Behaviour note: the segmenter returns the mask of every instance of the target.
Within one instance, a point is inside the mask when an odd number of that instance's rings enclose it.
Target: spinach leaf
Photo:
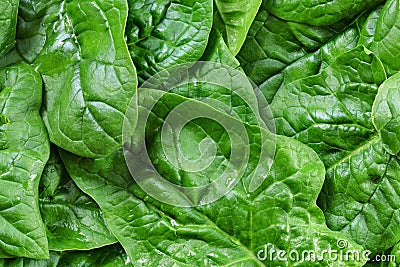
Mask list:
[[[0,56],[5,54],[14,46],[15,42],[16,29],[17,19],[17,15],[19,0],[5,0],[0,3]]]
[[[399,101],[400,97],[399,84],[399,74],[396,74],[387,80],[380,86],[378,95],[376,97],[373,108],[372,113],[373,122],[377,131],[378,131],[387,151],[393,155],[397,155],[400,151],[400,105]]]
[[[0,258],[19,257],[44,258],[48,257],[48,245],[44,226],[40,216],[38,200],[38,188],[39,180],[49,155],[49,142],[45,127],[39,113],[42,97],[42,82],[38,73],[31,67],[25,64],[21,64],[0,69],[0,157]]]
[[[212,0],[203,0],[199,1],[189,0],[180,0],[176,1],[166,0],[140,0],[142,1],[128,0],[129,12],[128,21],[126,29],[127,41],[131,56],[138,70],[138,75],[141,83],[161,70],[171,67],[175,65],[195,61],[199,59],[205,50],[212,23]]]
[[[359,32],[365,19],[362,15],[359,20],[348,19],[345,21],[322,27],[318,27],[307,24],[298,23],[291,20],[283,20],[271,14],[271,11],[268,5],[272,2],[264,0],[247,35],[246,40],[242,48],[237,57],[241,64],[245,72],[260,88],[268,101],[271,101],[276,93],[283,84],[305,77],[317,74],[322,69],[334,61],[337,56],[357,46],[360,36]],[[363,6],[363,11],[367,10],[367,6]]]
[[[374,127],[370,119],[372,106],[378,90],[378,85],[385,80],[385,71],[378,58],[365,52],[363,47],[358,47],[340,55],[332,64],[316,75],[297,80],[283,85],[273,98],[270,106],[274,114],[277,133],[293,137],[308,145],[318,152],[327,167],[331,166],[357,148],[359,144],[366,141],[375,134]]]
[[[214,62],[223,64],[226,66],[236,69],[241,69],[240,64],[236,58],[234,57],[229,48],[225,42],[221,33],[217,29],[212,29],[209,37],[209,41],[205,51],[200,59],[202,61]]]
[[[277,249],[310,249],[319,252],[323,249],[336,248],[338,239],[346,239],[343,234],[331,231],[326,227],[323,214],[315,204],[316,198],[324,180],[324,168],[317,155],[309,148],[294,140],[277,135],[277,149],[274,163],[263,184],[255,192],[249,192],[247,187],[250,174],[254,169],[260,153],[258,145],[261,129],[254,126],[245,125],[251,144],[250,160],[242,180],[224,197],[212,203],[194,208],[183,208],[167,205],[150,197],[138,186],[130,175],[122,151],[107,158],[99,159],[81,158],[61,150],[61,156],[70,175],[80,188],[94,198],[101,208],[110,227],[127,252],[133,264],[150,266],[157,265],[194,266],[202,265],[271,266],[286,266],[297,265],[292,261],[284,262],[267,260],[261,257],[265,246],[271,246]],[[187,124],[181,137],[182,149],[186,156],[191,159],[197,158],[199,152],[193,149],[200,139],[207,137],[219,141],[221,151],[208,169],[198,173],[187,172],[174,168],[163,154],[159,127],[168,115],[166,111],[171,109],[188,99],[174,94],[165,94],[152,111],[153,117],[149,122],[146,137],[151,160],[168,180],[188,186],[196,186],[217,178],[226,164],[228,147],[224,145],[227,138],[219,126],[207,119],[198,119]],[[361,266],[363,262],[343,262],[326,259],[315,263],[321,266]],[[362,249],[349,241],[348,249]],[[156,95],[160,91],[148,90],[149,96]],[[198,104],[208,109],[214,109],[206,104]],[[154,188],[158,188],[159,184],[150,181]],[[133,160],[138,161],[142,160],[133,156]]]
[[[362,39],[362,43],[377,55],[382,61],[389,76],[393,75],[400,70],[400,65],[398,61],[393,59],[400,51],[397,43],[400,37],[400,33],[398,29],[400,25],[400,23],[398,11],[400,7],[398,1],[389,0],[391,1],[386,1],[384,8],[381,12],[372,12],[367,22],[368,24],[363,27],[363,31],[361,33]]]
[[[0,267],[63,267],[74,266],[87,267],[91,266],[102,267],[115,267],[132,266],[129,259],[123,250],[118,244],[88,251],[55,252],[53,251],[50,252],[50,258],[47,260],[37,260],[24,258],[10,259],[0,259]]]
[[[390,142],[381,139],[374,126],[383,127],[383,122],[391,119],[382,113],[380,119],[373,119],[373,103],[377,108],[379,104],[374,102],[380,84],[384,89],[386,82],[382,84],[394,68],[393,62],[388,64],[383,59],[398,49],[398,42],[394,42],[392,36],[396,35],[397,30],[392,21],[387,19],[396,1],[388,1],[383,7],[379,6],[370,13],[361,17],[348,29],[331,40],[312,56],[306,53],[295,56],[296,62],[280,69],[276,83],[270,74],[259,79],[263,91],[269,98],[277,129],[277,133],[292,137],[310,146],[319,154],[327,169],[325,182],[317,202],[324,212],[329,227],[335,231],[342,231],[359,244],[376,254],[386,250],[398,242],[400,233],[399,220],[398,192],[400,188],[398,175],[400,163],[396,157],[390,155],[384,148],[384,143]],[[260,62],[263,71],[274,67],[275,63],[266,60]],[[282,50],[281,58],[291,59],[290,49]],[[390,22],[388,27],[384,26],[383,20]],[[259,42],[268,40],[258,36]],[[284,41],[282,47],[288,47]],[[382,47],[391,47],[386,50]]]
[[[384,0],[380,0],[376,1],[372,0],[365,1],[359,0],[352,1],[340,0],[336,0],[325,2],[321,2],[317,0],[305,0],[307,1],[296,0],[288,2],[283,0],[266,0],[266,5],[270,12],[281,19],[317,26],[326,26],[334,24],[342,20],[357,16],[358,14],[373,7],[377,4],[384,2]]]
[[[21,24],[22,30],[30,33],[26,42],[18,46],[20,53],[28,60],[33,60],[33,64],[42,75],[45,89],[42,113],[51,141],[57,145],[78,155],[90,157],[98,157],[112,153],[121,146],[121,131],[125,112],[130,99],[133,95],[137,85],[135,69],[130,58],[124,38],[124,31],[127,15],[127,2],[122,0],[107,2],[53,0],[45,2],[37,1],[21,1],[20,14],[21,21],[29,21]],[[28,41],[34,39],[34,45]]]
[[[105,222],[102,213],[96,203],[76,186],[67,173],[55,147],[52,147],[50,158],[45,167],[39,186],[39,197],[40,209],[43,220],[47,230],[47,236],[50,250],[60,251],[67,250],[85,250],[97,248],[117,242]]]
[[[391,255],[395,256],[395,260],[390,262],[388,266],[390,267],[394,267],[399,265],[400,263],[400,243],[397,243],[392,249],[390,255]]]
[[[400,230],[399,225],[399,196],[397,192],[400,188],[400,182],[398,174],[400,170],[400,162],[385,151],[379,136],[373,136],[345,157],[327,169],[326,180],[318,201],[325,214],[328,226],[333,230],[345,232],[355,241],[376,254],[381,252],[397,243]]]
[[[214,25],[223,35],[226,43],[234,55],[238,53],[244,42],[248,31],[254,19],[261,4],[262,0],[251,0],[241,1],[237,0],[233,1],[223,0],[215,0],[215,6],[216,8],[214,18]]]

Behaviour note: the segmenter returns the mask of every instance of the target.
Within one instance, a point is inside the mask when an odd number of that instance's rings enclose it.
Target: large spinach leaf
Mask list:
[[[275,68],[276,63],[268,60],[260,61],[261,71],[254,70],[264,93],[270,99],[278,133],[295,138],[313,148],[323,160],[327,168],[326,179],[319,198],[319,205],[324,211],[328,226],[335,231],[342,231],[358,243],[375,253],[380,253],[396,244],[400,237],[398,195],[400,188],[398,175],[400,162],[385,150],[382,141],[372,122],[372,107],[380,85],[396,68],[396,64],[385,59],[398,49],[398,42],[393,41],[397,31],[395,17],[392,11],[397,1],[388,1],[385,5],[358,19],[354,25],[333,39],[312,55],[303,52],[294,56],[296,62],[291,64],[293,55],[285,42],[279,47],[283,47],[280,57],[290,62],[271,75],[264,71]],[[375,126],[383,127],[383,122],[391,119],[378,116],[375,120]],[[251,62],[253,57],[243,51],[240,58],[243,62]],[[247,50],[252,47],[250,38]],[[255,22],[254,29],[261,29]],[[387,107],[386,102],[382,101],[382,107]],[[394,84],[392,79],[387,84]]]
[[[180,0],[176,1],[166,0],[140,0],[142,1],[129,0],[129,13],[126,33],[128,46],[133,60],[138,70],[138,75],[142,82],[163,69],[179,64],[196,61],[200,58],[206,47],[208,38],[212,24],[212,0],[203,0],[199,1],[187,0]]]
[[[86,267],[92,266],[101,267],[115,267],[132,266],[129,259],[123,249],[118,245],[114,245],[85,252],[78,252],[74,251],[70,252],[57,252],[51,251],[49,260],[37,260],[24,258],[10,259],[0,259],[0,267],[69,267],[73,266]]]
[[[45,127],[39,113],[42,97],[42,82],[38,73],[31,67],[25,64],[20,64],[0,69],[0,174],[0,258],[19,257],[44,258],[48,257],[48,245],[44,225],[40,216],[38,200],[38,188],[39,180],[49,155],[49,142]]]
[[[354,21],[349,18],[345,21],[327,25],[323,27],[318,27],[300,23],[294,22],[290,19],[287,21],[272,15],[269,6],[272,2],[264,0],[251,27],[242,48],[237,57],[246,73],[262,90],[268,101],[271,101],[275,94],[283,84],[301,78],[317,74],[319,70],[334,60],[338,55],[355,47],[359,38],[360,24],[365,19],[363,15],[360,20]],[[365,11],[369,8],[363,5],[360,11]]]
[[[358,147],[358,145],[374,135],[374,127],[370,119],[373,102],[378,91],[378,85],[385,80],[385,71],[378,58],[365,52],[363,47],[357,47],[341,55],[331,64],[317,75],[304,78],[283,85],[275,95],[270,106],[274,114],[277,132],[284,135],[294,137],[313,148],[318,152],[327,167],[332,165]]]
[[[19,0],[5,0],[0,3],[0,56],[5,54],[13,47],[15,43],[16,29],[17,19],[17,15]]]
[[[61,155],[69,173],[79,187],[95,199],[100,206],[110,227],[126,250],[134,265],[152,266],[159,265],[195,266],[199,265],[272,266],[296,266],[297,262],[293,261],[283,262],[258,259],[266,245],[279,249],[309,249],[319,253],[322,249],[335,248],[338,239],[345,239],[344,235],[330,231],[325,224],[323,215],[316,205],[315,201],[324,179],[324,168],[317,155],[310,149],[298,142],[285,137],[277,137],[277,147],[275,159],[271,171],[260,188],[253,192],[248,191],[248,180],[255,167],[259,155],[260,129],[253,126],[245,125],[251,144],[250,160],[242,180],[224,197],[213,203],[195,208],[182,208],[166,205],[151,198],[137,185],[129,173],[122,151],[107,158],[99,159],[81,158],[63,151]],[[187,158],[194,159],[199,156],[198,151],[192,149],[201,139],[208,138],[220,141],[220,153],[209,169],[198,173],[185,172],[174,168],[164,155],[159,129],[168,114],[167,110],[171,109],[188,99],[174,94],[166,94],[160,99],[160,103],[152,111],[153,116],[149,122],[146,136],[150,157],[164,177],[176,183],[188,186],[196,186],[217,178],[226,166],[228,146],[224,145],[227,138],[220,126],[207,119],[198,119],[186,125],[181,135],[182,149]],[[321,266],[360,266],[362,262],[343,262],[326,259],[315,263]],[[149,90],[147,94],[156,96],[160,91]],[[348,249],[361,249],[350,242]],[[198,103],[208,109],[214,108]],[[152,183],[154,188],[158,187],[158,183]],[[173,194],[167,198],[175,198]],[[142,160],[134,157],[133,160]]]
[[[21,54],[35,66],[43,77],[45,90],[42,115],[49,133],[51,141],[61,147],[78,155],[92,157],[104,156],[113,152],[121,145],[122,125],[127,106],[137,86],[135,69],[130,58],[124,38],[124,31],[127,15],[127,4],[125,0],[107,1],[74,1],[55,0],[51,1],[21,1],[20,10],[21,29],[20,38],[25,38],[24,31],[27,35],[26,39],[20,41],[18,48]]]
[[[40,193],[39,197],[40,209],[47,231],[47,237],[49,244],[49,249],[57,251],[70,250],[86,250],[100,247],[118,242],[109,230],[103,218],[102,213],[94,201],[76,186],[67,173],[55,147],[52,147],[50,158],[46,165],[39,185]]]

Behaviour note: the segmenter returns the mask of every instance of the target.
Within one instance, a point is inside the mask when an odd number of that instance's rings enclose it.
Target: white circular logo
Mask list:
[[[124,152],[126,161],[131,174],[139,186],[150,196],[165,204],[182,207],[193,207],[211,203],[226,195],[240,180],[248,193],[255,191],[264,181],[273,162],[275,147],[274,122],[266,100],[256,86],[240,71],[219,63],[207,62],[197,62],[178,65],[158,73],[142,84],[132,99],[126,115],[123,132]]]

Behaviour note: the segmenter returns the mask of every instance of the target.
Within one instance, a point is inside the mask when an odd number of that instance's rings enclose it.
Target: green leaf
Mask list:
[[[362,33],[366,42],[364,44],[379,57],[384,64],[387,72],[389,76],[393,75],[400,70],[400,65],[397,60],[392,60],[400,53],[400,48],[397,44],[400,37],[400,33],[399,29],[400,25],[399,13],[400,5],[399,1],[395,0],[388,0],[380,13],[372,13],[368,22],[369,24]]]
[[[361,144],[375,134],[374,128],[370,119],[372,106],[378,90],[378,86],[385,78],[385,72],[378,59],[373,55],[369,55],[365,52],[363,47],[357,47],[339,56],[333,63],[316,75],[293,81],[292,83],[284,84],[276,94],[270,105],[275,118],[277,133],[293,137],[310,146],[317,152],[328,167],[349,154]]]
[[[383,150],[382,144],[373,127],[371,117],[372,105],[378,90],[378,86],[385,77],[385,73],[382,64],[374,55],[365,53],[363,47],[358,47],[338,57],[337,60],[317,75],[294,81],[282,87],[275,96],[271,104],[271,108],[274,114],[278,133],[293,137],[310,146],[319,154],[328,168],[325,183],[320,196],[319,203],[325,214],[328,225],[332,230],[344,232],[359,244],[375,253],[386,249],[392,246],[397,242],[400,231],[398,218],[399,208],[393,201],[398,198],[397,192],[400,188],[398,177],[398,162]],[[368,235],[364,234],[367,228]]]
[[[72,266],[87,267],[91,266],[102,267],[115,267],[132,266],[129,259],[123,249],[118,244],[88,251],[57,252],[51,251],[50,254],[50,259],[46,260],[36,260],[23,258],[0,260],[0,267],[67,267]]]
[[[398,174],[399,160],[387,153],[373,123],[372,108],[380,84],[385,80],[388,66],[381,58],[390,57],[391,51],[398,49],[398,43],[389,38],[383,38],[379,46],[392,48],[386,51],[374,49],[374,36],[391,36],[396,34],[397,28],[393,27],[384,35],[383,23],[379,29],[377,22],[388,15],[393,5],[387,3],[384,7],[379,7],[359,19],[345,31],[329,41],[318,52],[311,54],[304,53],[296,57],[297,62],[290,61],[274,74],[266,72],[275,67],[275,63],[263,58],[260,62],[261,67],[250,74],[260,78],[257,82],[271,102],[270,106],[275,118],[277,133],[292,137],[308,145],[318,153],[327,168],[326,178],[318,202],[319,206],[323,209],[328,225],[332,230],[344,232],[354,241],[376,254],[388,249],[398,242],[400,234],[398,196],[400,189]],[[244,46],[240,55],[247,58],[238,57],[241,62],[252,62],[254,57],[242,51],[256,47],[249,44],[248,48]],[[288,59],[292,56],[290,49],[282,50],[281,58]],[[279,47],[288,48],[288,39],[284,38]],[[259,34],[256,41],[260,43],[269,40]],[[259,26],[260,32],[264,28]]]
[[[25,64],[20,64],[0,69],[0,112],[1,116],[0,147],[0,258],[19,257],[44,258],[48,257],[48,247],[45,229],[39,212],[38,197],[38,186],[40,177],[49,155],[49,142],[45,127],[39,115],[39,111],[42,99],[42,82],[38,73],[31,67]]]
[[[388,266],[391,267],[395,267],[399,265],[400,263],[400,243],[397,243],[392,249],[390,255],[394,256],[395,258],[395,260],[390,262]]]
[[[218,30],[214,29],[210,33],[208,45],[206,49],[200,60],[214,62],[223,64],[232,68],[236,69],[240,68],[240,64],[236,58],[233,55],[224,40],[221,34]]]
[[[206,47],[212,24],[212,0],[202,0],[198,1],[190,0],[180,0],[176,1],[166,0],[149,0],[143,1],[129,0],[129,13],[126,32],[128,45],[131,56],[138,70],[138,74],[141,83],[161,70],[179,64],[196,61],[200,58]]]
[[[331,62],[340,54],[354,48],[357,44],[359,37],[359,27],[351,19],[345,22],[341,22],[334,25],[323,27],[319,27],[283,20],[272,15],[268,7],[268,1],[264,1],[260,8],[254,21],[249,31],[244,44],[237,57],[249,78],[257,84],[265,96],[268,101],[271,101],[276,93],[283,84],[305,77],[317,74],[321,69],[326,67]]]
[[[332,230],[344,232],[356,242],[376,254],[396,244],[399,239],[400,231],[400,200],[398,192],[400,191],[400,179],[398,174],[400,170],[400,161],[388,154],[385,150],[379,136],[373,136],[354,151],[327,169],[326,180],[318,201],[320,206],[324,212],[328,225]]]
[[[238,53],[244,42],[249,29],[253,21],[262,2],[262,0],[248,0],[244,1],[234,0],[215,0],[216,11],[214,11],[214,24],[223,34],[227,44],[230,49],[235,56]]]
[[[344,0],[322,1],[316,0],[295,0],[291,1],[279,0],[266,0],[266,6],[269,11],[276,16],[284,20],[302,23],[315,26],[329,26],[346,19],[354,17],[366,10],[370,9],[380,3],[384,2],[384,0],[369,0],[365,1],[361,0],[350,1]]]
[[[20,16],[22,22],[20,28],[22,32],[27,32],[26,40],[22,40],[18,48],[20,53],[28,60],[33,60],[33,64],[42,75],[44,83],[45,90],[42,114],[52,142],[61,147],[78,155],[90,157],[97,157],[107,155],[117,150],[121,145],[122,126],[125,112],[130,99],[133,95],[137,87],[136,73],[129,54],[124,38],[124,31],[127,15],[127,3],[123,0],[118,0],[110,2],[76,1],[55,0],[46,2],[36,1],[21,1]]]
[[[400,151],[400,87],[399,89],[400,81],[400,75],[396,74],[387,80],[380,86],[379,91],[376,97],[372,111],[372,116],[374,125],[380,136],[384,144],[386,149],[389,153],[393,155],[397,155]]]
[[[7,129],[7,127],[10,122],[8,118],[1,114],[0,115],[0,150],[6,149],[5,148],[6,142],[7,142],[6,138],[5,133]]]
[[[17,14],[18,10],[19,0],[5,0],[0,3],[0,57],[8,52],[14,46],[15,42],[16,29],[17,21]]]
[[[76,186],[67,173],[56,149],[53,146],[50,158],[45,168],[39,185],[40,193],[39,197],[40,209],[47,231],[47,236],[49,244],[49,249],[58,251],[69,250],[87,250],[104,246],[118,242],[108,228],[104,220],[102,213],[96,203]]]
[[[127,169],[122,151],[107,158],[99,159],[81,158],[62,150],[61,156],[73,180],[99,204],[110,227],[127,252],[134,265],[153,266],[157,265],[196,266],[226,265],[239,266],[296,266],[300,264],[292,261],[284,262],[258,259],[257,254],[261,257],[266,245],[285,250],[296,249],[300,252],[310,249],[318,253],[323,249],[336,248],[338,239],[345,239],[343,234],[331,231],[326,227],[323,215],[315,203],[324,179],[324,168],[317,155],[309,148],[294,140],[280,136],[276,136],[277,144],[275,159],[271,170],[262,185],[254,192],[247,191],[248,180],[256,165],[260,153],[259,146],[261,129],[244,124],[251,144],[250,159],[242,180],[224,197],[210,204],[193,208],[181,208],[164,204],[148,196],[135,182]],[[151,160],[167,180],[187,186],[197,186],[217,178],[226,164],[229,147],[224,145],[227,137],[221,127],[207,119],[200,118],[185,125],[180,136],[181,149],[187,158],[196,159],[200,153],[192,147],[205,137],[217,140],[219,151],[210,167],[199,173],[188,172],[174,168],[164,155],[160,137],[160,126],[168,114],[165,110],[170,110],[189,99],[173,94],[165,94],[152,111],[153,116],[148,123],[146,139]],[[315,264],[322,266],[361,266],[363,262],[343,262],[326,259]],[[349,241],[348,249],[362,249]],[[160,91],[148,90],[149,97],[157,95]],[[199,103],[199,108],[203,105],[204,109],[213,110],[209,105]],[[162,186],[150,180],[154,188]],[[133,160],[138,163],[141,159],[133,155]],[[228,116],[215,110],[220,116]],[[265,133],[270,139],[272,134]],[[167,198],[173,198],[178,196],[171,195]]]

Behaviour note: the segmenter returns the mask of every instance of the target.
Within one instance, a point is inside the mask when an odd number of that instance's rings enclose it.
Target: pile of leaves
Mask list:
[[[0,3],[0,266],[396,266],[397,262],[376,262],[377,256],[392,254],[400,261],[400,97],[400,1],[336,0],[329,1],[307,0],[214,0],[107,0],[5,0]],[[186,125],[177,144],[189,159],[197,159],[201,153],[198,149],[200,141],[206,138],[214,142],[217,152],[214,162],[199,172],[180,170],[165,157],[160,136],[161,127],[169,112],[180,103],[200,97],[208,97],[225,103],[245,127],[250,143],[249,161],[239,182],[223,197],[211,203],[193,207],[180,207],[166,204],[148,195],[134,180],[126,164],[123,148],[123,128],[125,115],[138,87],[155,74],[177,65],[200,60],[221,63],[246,74],[259,88],[269,104],[276,127],[275,143],[274,160],[257,190],[249,190],[250,178],[259,164],[262,130],[245,104],[229,91],[204,85],[185,88],[164,94],[152,111],[152,118],[146,123],[146,136],[135,136],[146,143],[150,159],[163,177],[179,185],[198,186],[217,178],[228,164],[230,152],[229,138],[222,126],[206,118],[199,118]],[[370,260],[326,257],[304,260],[267,258],[266,247],[284,251],[313,251],[320,257],[324,250],[368,252]],[[203,103],[203,108],[223,113],[209,105]]]

